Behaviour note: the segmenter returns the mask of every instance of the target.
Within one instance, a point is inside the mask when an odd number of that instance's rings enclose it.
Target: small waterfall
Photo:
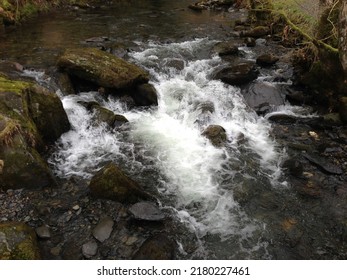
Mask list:
[[[125,131],[111,131],[102,126],[94,126],[91,122],[92,115],[78,102],[97,100],[97,93],[88,92],[73,96],[62,97],[63,104],[68,114],[73,129],[62,136],[50,161],[57,175],[63,177],[77,176],[88,179],[107,161],[123,162],[131,176],[157,187],[163,199],[163,207],[172,208],[181,222],[199,238],[213,235],[224,241],[234,237],[243,240],[251,237],[254,231],[263,226],[246,215],[233,197],[233,188],[247,180],[252,180],[258,184],[270,184],[280,176],[279,165],[282,155],[269,135],[270,125],[267,120],[259,116],[245,104],[239,88],[226,85],[210,78],[213,71],[223,63],[219,57],[211,53],[212,46],[217,42],[206,39],[198,39],[181,43],[163,44],[149,43],[142,51],[131,53],[131,60],[149,71],[152,77],[151,82],[159,93],[159,106],[150,110],[128,109],[119,100],[112,98],[97,101],[103,106],[119,114],[123,114],[130,122],[129,129]],[[221,148],[214,147],[202,134],[205,128],[212,124],[221,125],[226,131],[228,139],[227,144]]]

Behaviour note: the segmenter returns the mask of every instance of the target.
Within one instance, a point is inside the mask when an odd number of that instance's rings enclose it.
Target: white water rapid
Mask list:
[[[159,189],[160,194],[163,198],[162,206],[173,209],[179,219],[199,238],[209,235],[215,235],[226,241],[230,236],[238,236],[242,239],[249,238],[260,225],[248,218],[234,198],[233,188],[249,180],[261,184],[270,184],[280,176],[279,165],[282,155],[269,135],[271,127],[267,120],[258,116],[245,104],[239,88],[226,85],[219,81],[209,79],[212,72],[223,63],[219,57],[209,51],[216,42],[206,39],[199,39],[182,43],[162,44],[151,43],[143,47],[143,51],[131,53],[131,60],[151,72],[152,82],[159,95],[159,108],[127,110],[126,106],[116,99],[100,100],[96,92],[89,92],[62,97],[63,104],[71,122],[73,129],[62,136],[50,161],[57,175],[66,178],[73,176],[89,179],[107,161],[120,162],[126,172],[134,178]],[[77,102],[96,100],[103,106],[125,116],[130,122],[128,130],[110,131],[105,127],[92,125],[92,115]],[[228,143],[224,148],[216,148],[201,133],[210,124],[220,125],[227,131]]]

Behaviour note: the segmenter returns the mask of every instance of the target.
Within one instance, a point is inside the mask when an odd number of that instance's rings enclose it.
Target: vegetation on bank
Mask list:
[[[281,38],[284,44],[294,47],[296,51],[293,56],[293,63],[297,66],[297,76],[298,82],[310,89],[314,97],[315,102],[320,103],[327,110],[337,111],[341,107],[340,98],[346,95],[347,89],[346,83],[347,77],[343,70],[347,67],[346,63],[343,59],[344,50],[340,46],[339,38],[342,30],[339,20],[342,16],[341,10],[344,2],[340,0],[244,0],[250,9],[254,22],[258,25],[262,20],[264,25],[271,25],[273,34]]]
[[[52,8],[61,6],[66,5],[70,5],[85,6],[92,1],[84,0],[0,0],[0,25],[2,24],[7,25],[16,24],[22,21],[38,14],[42,12],[47,12]]]

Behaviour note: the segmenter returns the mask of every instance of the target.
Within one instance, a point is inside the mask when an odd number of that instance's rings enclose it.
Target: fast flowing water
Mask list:
[[[63,104],[73,129],[61,137],[49,161],[57,176],[64,178],[76,177],[88,180],[107,162],[114,161],[150,191],[157,191],[162,208],[170,212],[184,229],[199,244],[189,257],[224,258],[271,258],[267,250],[271,236],[264,221],[246,213],[235,198],[235,190],[241,190],[245,185],[269,190],[287,187],[281,179],[280,164],[284,154],[282,150],[270,136],[271,126],[265,118],[259,116],[246,105],[239,88],[211,79],[212,72],[225,63],[213,51],[213,46],[228,33],[226,31],[234,13],[211,13],[195,14],[184,9],[191,1],[163,1],[120,1],[110,9],[81,15],[62,29],[61,15],[54,21],[43,20],[33,32],[48,32],[56,41],[54,46],[44,35],[39,43],[41,48],[32,47],[29,62],[26,55],[19,56],[17,37],[9,34],[6,42],[17,45],[16,53],[8,50],[9,58],[16,58],[34,66],[46,67],[51,65],[51,60],[66,46],[78,45],[88,37],[106,35],[117,43],[132,44],[133,50],[128,54],[129,60],[148,70],[152,76],[150,82],[156,88],[159,98],[158,108],[140,109],[128,109],[125,104],[114,98],[102,99],[97,92],[83,92],[77,95],[61,96]],[[79,101],[95,101],[118,114],[122,114],[130,121],[127,127],[112,131],[102,125],[94,126],[92,113],[88,112]],[[201,133],[211,124],[223,126],[228,138],[226,147],[216,148]],[[186,254],[186,242],[182,236],[177,236],[177,240],[182,246],[182,255]],[[245,58],[254,59],[252,52],[244,47]],[[86,21],[95,25],[85,29]]]

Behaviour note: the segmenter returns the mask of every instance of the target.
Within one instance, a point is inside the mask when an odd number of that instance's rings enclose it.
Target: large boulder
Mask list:
[[[44,151],[46,145],[52,143],[59,138],[61,134],[69,130],[70,126],[67,116],[62,106],[60,99],[54,94],[41,87],[30,82],[11,80],[4,75],[0,75],[0,160],[2,164],[0,175],[0,188],[6,189],[13,188],[38,188],[47,186],[54,183],[52,175],[45,161],[38,152]]]
[[[70,130],[70,124],[67,115],[59,98],[57,95],[50,92],[46,89],[42,87],[37,85],[33,85],[30,90],[29,94],[30,98],[28,104],[29,114],[36,126],[45,143],[53,143],[64,133]]]
[[[229,42],[222,42],[216,43],[212,50],[217,53],[218,53],[219,56],[235,55],[238,54],[239,50],[237,45],[234,42],[230,41],[232,42],[227,41]]]
[[[40,259],[40,254],[37,243],[35,231],[31,228],[25,224],[21,223],[13,222],[6,223],[0,223],[0,260],[35,260]]]
[[[79,48],[75,49],[69,49],[58,59],[58,67],[72,76],[75,76],[83,80],[92,82],[101,87],[119,90],[132,88],[140,84],[149,82],[149,74],[144,70],[135,65],[129,63],[124,60],[106,52],[92,48]]]
[[[108,199],[123,203],[134,203],[142,200],[151,199],[150,195],[145,192],[139,185],[138,183],[129,178],[116,164],[110,163],[97,172],[91,180],[89,187],[91,194],[98,198]]]
[[[258,74],[258,72],[254,65],[255,64],[247,63],[240,63],[240,64],[228,67],[225,68],[221,70],[214,74],[214,79],[220,80],[225,83],[232,85],[236,85],[237,86],[245,84],[250,82],[257,78]]]

